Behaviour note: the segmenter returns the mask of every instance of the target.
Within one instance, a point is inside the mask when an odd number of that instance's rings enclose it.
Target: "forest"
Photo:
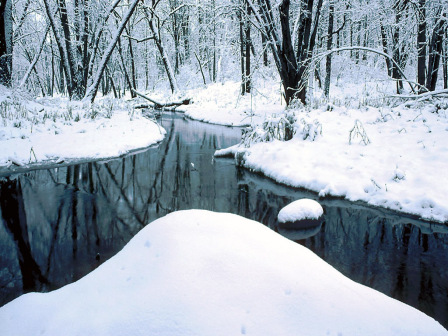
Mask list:
[[[448,173],[448,0],[0,0],[0,335],[356,335],[448,335]]]
[[[435,94],[444,95],[447,88],[447,13],[448,3],[444,0],[325,1],[321,0],[281,1],[259,0],[216,0],[194,1],[170,0],[133,1],[67,0],[7,0],[0,3],[0,81],[3,85],[26,89],[36,96],[66,95],[73,100],[94,100],[98,91],[103,95],[112,94],[118,98],[128,92],[135,97],[133,90],[150,90],[168,85],[172,93],[191,86],[229,80],[241,80],[241,94],[250,93],[253,84],[252,77],[261,68],[266,67],[279,76],[285,101],[289,105],[293,99],[308,104],[307,92],[311,81],[315,81],[327,97],[330,93],[335,54],[345,63],[366,65],[377,71],[384,71],[395,84],[397,95]]]

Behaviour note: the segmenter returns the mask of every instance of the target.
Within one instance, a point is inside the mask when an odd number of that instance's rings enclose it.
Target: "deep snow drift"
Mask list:
[[[148,225],[129,242],[121,252],[79,281],[50,293],[42,294],[27,294],[0,308],[0,335],[7,335],[268,335],[448,335],[447,331],[436,321],[413,308],[388,297],[374,290],[351,281],[305,248],[284,238],[261,224],[235,215],[197,210],[190,210],[173,213]]]
[[[136,149],[147,147],[160,141],[164,138],[165,131],[154,122],[142,116],[140,111],[134,110],[130,104],[126,102],[107,98],[101,99],[91,107],[78,102],[70,102],[66,99],[60,98],[41,98],[37,102],[24,99],[21,93],[12,91],[0,85],[0,166],[19,166],[47,162],[60,162],[77,159],[93,159],[115,157]]]

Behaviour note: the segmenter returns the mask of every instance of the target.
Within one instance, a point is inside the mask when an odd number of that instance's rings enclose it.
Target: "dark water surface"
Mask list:
[[[162,121],[168,136],[159,146],[123,158],[102,162],[86,163],[64,167],[32,171],[0,178],[0,306],[29,291],[49,291],[79,279],[116,253],[146,224],[172,211],[193,208],[235,213],[257,220],[278,231],[276,219],[279,210],[291,201],[305,197],[317,199],[314,194],[285,187],[235,166],[231,159],[213,159],[214,150],[232,145],[239,141],[241,130],[184,120],[180,115],[166,114]],[[325,221],[320,228],[297,231],[279,231],[285,236],[309,248],[347,276],[415,307],[434,317],[448,329],[448,230],[446,226],[428,223],[394,213],[336,199],[320,199],[325,211]]]

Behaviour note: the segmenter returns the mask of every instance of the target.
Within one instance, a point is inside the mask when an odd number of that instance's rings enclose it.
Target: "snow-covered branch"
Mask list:
[[[371,48],[359,46],[352,46],[350,47],[344,47],[332,49],[324,52],[316,56],[319,60],[335,52],[343,51],[362,50],[368,52],[375,53],[384,57],[390,60],[394,65],[395,66],[402,77],[404,81],[406,81],[409,85],[411,89],[414,94],[416,92],[414,87],[412,86],[410,81],[408,80],[407,79],[403,71],[399,65],[393,58],[393,57],[379,50],[378,50]]]

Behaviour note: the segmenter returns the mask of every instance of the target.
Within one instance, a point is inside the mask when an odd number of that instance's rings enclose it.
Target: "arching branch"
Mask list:
[[[328,55],[333,53],[336,52],[343,51],[358,50],[362,50],[368,52],[374,53],[382,56],[390,60],[394,65],[395,66],[402,77],[404,81],[406,81],[409,85],[413,93],[416,93],[414,86],[410,83],[412,82],[408,80],[407,79],[403,71],[396,61],[393,58],[393,57],[381,51],[372,48],[357,46],[353,46],[351,47],[344,47],[332,49],[324,52],[320,54],[315,57],[315,61],[317,60],[319,61]]]

